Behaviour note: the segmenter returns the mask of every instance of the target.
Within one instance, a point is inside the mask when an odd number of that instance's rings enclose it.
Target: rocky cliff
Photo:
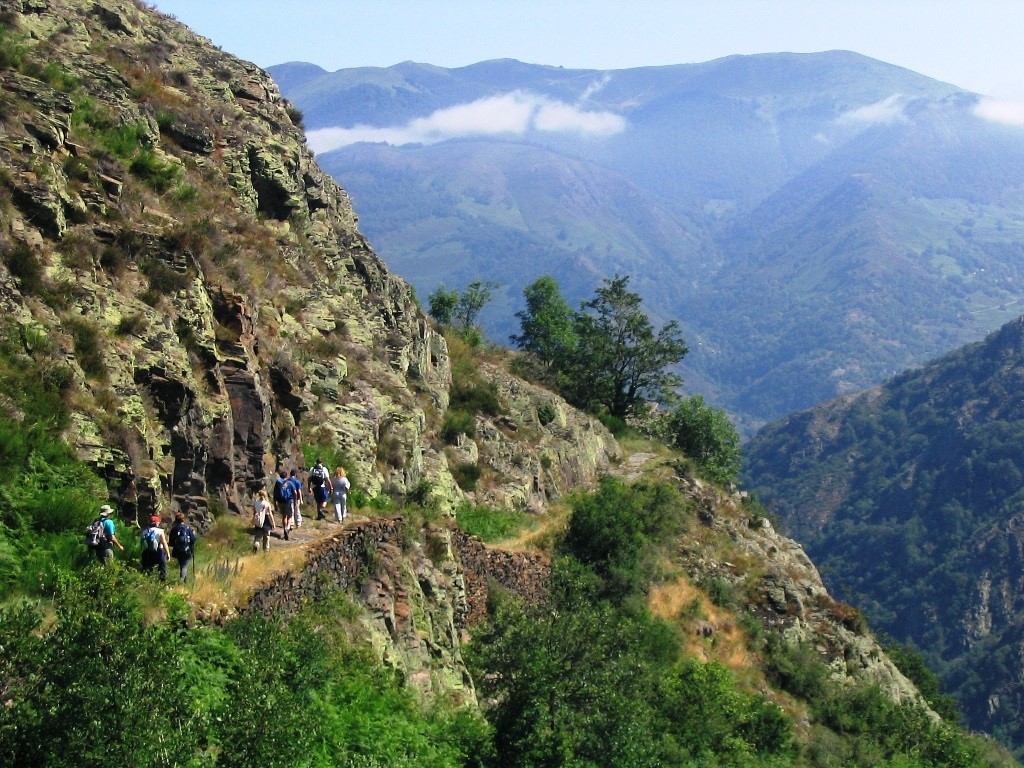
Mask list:
[[[74,373],[75,420],[68,438],[110,483],[117,504],[128,515],[184,509],[199,520],[218,508],[239,509],[277,466],[301,465],[304,445],[335,449],[368,494],[406,492],[427,479],[438,501],[450,507],[464,496],[453,480],[437,430],[446,410],[451,376],[445,340],[430,327],[406,284],[387,270],[358,231],[348,196],[316,166],[301,131],[301,119],[262,70],[225,54],[175,21],[129,0],[21,0],[0,2],[2,21],[0,172],[0,300],[9,323],[43,336]],[[591,481],[617,450],[609,435],[593,421],[564,415],[550,428],[539,423],[532,402],[543,396],[500,375],[506,416],[481,422],[479,445],[464,444],[460,461],[486,461],[498,468],[481,499],[536,507],[567,487],[559,478]],[[525,456],[538,441],[549,445],[544,466]],[[574,447],[583,435],[596,436],[582,452]]]

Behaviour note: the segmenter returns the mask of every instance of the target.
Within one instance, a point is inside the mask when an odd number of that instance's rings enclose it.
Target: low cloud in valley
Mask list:
[[[414,119],[402,126],[382,127],[359,125],[349,128],[338,127],[313,130],[308,133],[309,146],[316,152],[321,153],[359,142],[370,142],[400,145],[413,143],[434,144],[450,139],[477,136],[522,135],[531,130],[554,132],[573,132],[590,137],[606,137],[623,131],[626,124],[624,117],[607,111],[593,111],[522,90],[518,90],[438,110],[426,117]]]

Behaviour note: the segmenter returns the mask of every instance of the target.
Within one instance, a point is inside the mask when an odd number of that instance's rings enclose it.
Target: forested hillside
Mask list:
[[[1024,432],[1024,319],[1017,319],[983,341],[897,377],[881,387],[823,405],[765,428],[747,446],[747,477],[768,506],[820,564],[831,588],[866,612],[872,624],[900,641],[911,641],[936,662],[950,690],[961,700],[971,725],[996,733],[1019,749],[1024,743],[1024,694],[1019,675],[1024,596],[1020,570],[1024,548],[1024,454],[1020,451]]]

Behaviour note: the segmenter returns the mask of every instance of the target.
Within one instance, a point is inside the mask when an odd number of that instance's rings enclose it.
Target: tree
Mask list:
[[[724,411],[707,404],[700,395],[695,395],[682,401],[669,412],[665,419],[669,442],[680,449],[695,461],[708,479],[724,485],[735,481],[741,469],[741,455],[739,434]]]
[[[510,340],[519,348],[535,356],[546,368],[557,369],[565,364],[576,351],[578,340],[574,325],[574,313],[561,292],[558,284],[551,276],[542,276],[524,289],[526,309],[515,314],[520,321],[521,335],[511,335]]]
[[[483,281],[477,280],[468,284],[458,299],[454,314],[454,318],[458,323],[462,330],[468,330],[475,327],[477,318],[481,310],[491,301],[493,292],[500,284],[490,281]]]
[[[584,303],[575,317],[575,331],[579,341],[561,384],[567,397],[575,404],[594,410],[605,410],[612,416],[625,419],[644,401],[665,399],[682,381],[681,377],[667,370],[680,361],[688,350],[677,321],[671,321],[655,333],[652,324],[641,306],[641,296],[628,290],[628,276],[616,276],[604,280],[594,299]]]
[[[429,307],[429,313],[440,325],[451,325],[455,316],[455,312],[459,301],[459,292],[454,289],[448,290],[442,282],[428,297]]]

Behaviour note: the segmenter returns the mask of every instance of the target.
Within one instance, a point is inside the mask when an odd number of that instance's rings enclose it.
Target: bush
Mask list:
[[[546,426],[554,421],[557,417],[557,413],[555,407],[550,403],[544,403],[537,410],[538,419],[541,425]]]
[[[181,166],[171,161],[163,159],[151,150],[145,149],[140,151],[130,164],[129,170],[144,181],[157,192],[163,193],[170,189],[180,178],[183,170]]]
[[[664,426],[669,442],[695,461],[703,474],[710,480],[721,485],[726,485],[735,482],[741,468],[740,438],[737,431],[723,410],[707,405],[701,396],[695,395],[679,404],[666,415]]]
[[[459,436],[464,434],[471,439],[476,436],[476,422],[473,414],[460,410],[449,410],[445,415],[441,430],[441,438],[445,444],[453,445],[457,443]]]
[[[458,486],[464,491],[470,492],[476,490],[477,483],[482,474],[482,470],[478,464],[470,462],[457,464],[451,471],[453,476]]]
[[[85,374],[97,380],[105,380],[108,373],[102,350],[99,331],[95,325],[86,319],[78,317],[74,317],[65,321],[65,325],[73,340],[76,359]]]

